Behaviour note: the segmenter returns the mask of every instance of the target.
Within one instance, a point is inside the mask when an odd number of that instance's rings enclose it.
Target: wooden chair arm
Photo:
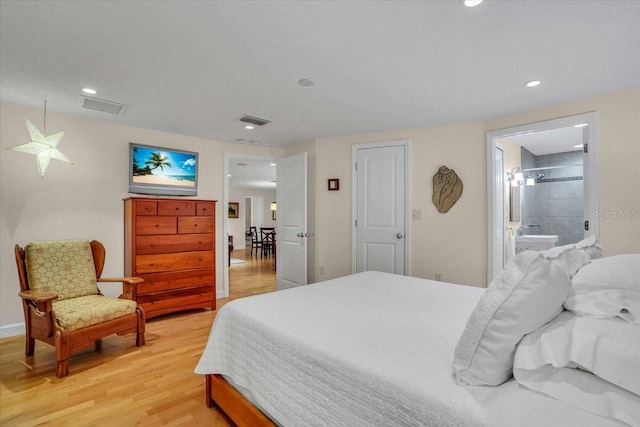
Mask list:
[[[137,277],[122,277],[120,278],[99,278],[97,282],[118,282],[122,283],[123,291],[119,298],[131,300],[136,300],[137,296],[137,289],[136,285],[144,282],[144,279]]]
[[[44,303],[48,301],[52,301],[58,298],[57,294],[53,292],[49,292],[32,290],[27,290],[19,292],[19,296],[24,299],[35,302],[37,304]]]
[[[126,283],[132,285],[136,285],[140,283],[144,282],[144,279],[137,277],[122,277],[120,278],[100,278],[99,277],[98,282],[111,282]]]

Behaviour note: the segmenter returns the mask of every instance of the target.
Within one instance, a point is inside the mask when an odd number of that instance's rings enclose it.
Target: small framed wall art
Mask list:
[[[238,218],[239,216],[239,203],[237,202],[229,202],[228,213],[228,217],[231,218]]]
[[[331,191],[338,191],[339,189],[339,179],[328,179],[328,190]]]

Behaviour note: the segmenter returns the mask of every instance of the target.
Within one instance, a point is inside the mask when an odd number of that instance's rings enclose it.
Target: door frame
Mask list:
[[[496,248],[491,233],[497,227],[494,207],[495,203],[495,184],[494,177],[499,176],[504,180],[504,174],[496,175],[496,166],[493,155],[497,139],[521,134],[567,127],[587,123],[587,126],[583,127],[583,140],[588,141],[588,147],[589,155],[583,164],[585,216],[585,220],[589,220],[589,230],[585,232],[585,236],[597,235],[599,231],[599,224],[598,215],[594,215],[598,208],[597,151],[596,130],[596,112],[591,112],[526,124],[486,132],[486,160],[487,168],[486,172],[487,194],[487,286],[498,272],[494,270],[493,265]]]
[[[216,254],[217,271],[222,271],[222,280],[216,280],[216,299],[225,298],[229,296],[229,264],[228,241],[227,237],[228,233],[227,215],[229,199],[229,167],[230,161],[243,159],[276,162],[279,158],[272,156],[251,155],[238,153],[224,152],[223,181],[222,214],[220,218],[223,225],[222,231],[222,235],[217,238],[222,255],[221,257]],[[242,241],[244,244],[244,236],[242,236]],[[218,286],[221,282],[222,286]]]
[[[494,218],[496,214],[495,210],[499,205],[502,212],[502,221],[503,225],[502,230],[502,255],[501,257],[503,265],[499,268],[501,269],[506,263],[507,258],[506,253],[506,237],[505,239],[506,231],[506,226],[507,218],[506,220],[505,180],[504,171],[500,179],[497,178],[493,180],[495,190],[499,185],[502,190],[503,197],[493,199],[494,207]],[[496,158],[497,149],[501,151],[502,163],[503,171],[504,169],[504,154],[505,150],[503,145],[496,143],[494,147],[494,162]],[[495,264],[499,261],[495,258],[498,253],[498,249],[496,246],[493,254],[494,258],[492,264],[495,270]],[[494,239],[494,245],[498,239]],[[488,236],[493,237],[490,233]]]
[[[410,205],[411,193],[409,154],[410,145],[408,140],[390,140],[386,141],[358,143],[352,145],[352,217],[351,221],[352,237],[352,274],[356,273],[357,253],[357,230],[356,223],[358,203],[357,196],[357,172],[356,167],[358,150],[362,149],[381,148],[397,146],[404,146],[404,179],[405,183],[404,214],[405,228],[404,249],[405,257],[404,261],[405,271],[405,275],[411,275],[411,246],[410,242],[411,238]]]

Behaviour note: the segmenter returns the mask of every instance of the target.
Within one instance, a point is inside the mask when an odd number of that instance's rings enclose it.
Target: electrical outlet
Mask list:
[[[435,280],[438,281],[442,281],[442,273],[436,272],[435,275]]]

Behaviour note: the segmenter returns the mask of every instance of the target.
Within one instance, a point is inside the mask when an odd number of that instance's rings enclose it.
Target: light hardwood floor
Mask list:
[[[222,413],[205,406],[204,377],[192,373],[204,348],[216,311],[199,310],[155,318],[146,323],[146,346],[135,348],[135,335],[110,336],[103,339],[101,350],[85,349],[70,358],[70,375],[62,379],[55,377],[55,354],[52,346],[37,342],[34,357],[24,356],[24,336],[12,337],[0,340],[0,426],[62,425],[71,426],[159,426],[191,425],[224,426],[232,425]],[[232,299],[276,290],[273,258],[257,258],[254,253],[253,262],[232,265],[230,269],[230,297],[217,302],[218,308]],[[249,257],[249,250],[233,251],[233,258],[245,259]]]

